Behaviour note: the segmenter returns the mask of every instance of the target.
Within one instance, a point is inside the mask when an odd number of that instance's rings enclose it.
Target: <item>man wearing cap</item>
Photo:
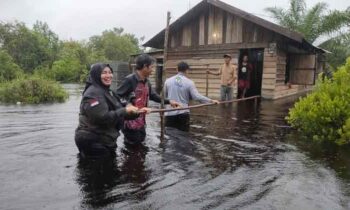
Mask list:
[[[217,75],[221,75],[221,88],[220,92],[221,96],[221,101],[232,100],[233,90],[233,85],[235,81],[236,77],[236,71],[235,67],[231,64],[231,58],[232,58],[230,54],[225,54],[224,56],[224,60],[225,62],[220,68],[218,72],[212,72],[208,70],[207,72],[208,74]]]
[[[208,98],[200,94],[196,88],[193,81],[186,77],[187,70],[191,69],[186,62],[179,62],[177,68],[178,74],[167,79],[164,86],[166,96],[169,100],[173,100],[179,102],[182,107],[188,107],[190,99],[198,101],[202,103],[217,103],[218,105],[219,101]],[[166,112],[165,115],[165,125],[168,127],[174,127],[184,131],[189,131],[189,123],[190,117],[188,108],[187,110],[181,110]]]

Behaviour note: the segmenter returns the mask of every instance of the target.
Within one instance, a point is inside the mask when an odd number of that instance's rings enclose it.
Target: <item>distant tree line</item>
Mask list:
[[[77,82],[85,80],[90,65],[96,62],[104,62],[112,60],[127,61],[130,54],[139,53],[141,50],[139,43],[143,38],[139,39],[133,34],[125,33],[123,28],[115,28],[103,31],[102,34],[90,37],[87,41],[65,40],[60,40],[57,34],[52,31],[46,23],[38,21],[29,29],[24,23],[18,22],[0,22],[0,82],[8,81],[17,78],[23,74],[27,74],[43,76],[61,82]]]

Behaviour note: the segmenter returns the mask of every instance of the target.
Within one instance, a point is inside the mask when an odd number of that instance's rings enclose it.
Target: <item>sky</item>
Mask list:
[[[122,27],[126,32],[134,34],[139,38],[145,35],[145,41],[151,38],[164,28],[166,23],[166,15],[167,11],[171,11],[171,23],[178,18],[202,0],[149,0],[145,1],[139,0],[0,0],[0,22],[17,21],[24,22],[29,28],[38,20],[46,22],[53,31],[59,35],[60,39],[66,40],[70,39],[79,40],[87,40],[90,36],[101,34],[102,31],[116,27]],[[221,0],[224,2],[265,19],[272,20],[264,10],[267,7],[280,7],[287,8],[289,0]],[[350,6],[350,0],[327,0],[329,1],[322,1],[327,3],[330,9],[343,10]],[[305,0],[308,8],[309,8],[321,0]]]

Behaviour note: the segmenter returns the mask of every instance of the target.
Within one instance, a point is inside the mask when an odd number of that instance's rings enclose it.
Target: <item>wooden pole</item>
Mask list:
[[[163,65],[161,87],[161,109],[164,109],[164,98],[165,100],[164,92],[164,88],[165,74],[167,58],[168,45],[169,29],[170,18],[170,13],[168,10],[167,15],[166,25],[165,32],[164,44],[163,59]],[[165,128],[164,116],[164,112],[160,112],[161,133],[161,135],[160,140],[163,141],[164,140]]]
[[[208,98],[208,94],[209,82],[209,73],[208,72],[209,68],[209,64],[205,65],[207,66],[206,79],[206,95]]]
[[[176,111],[190,109],[202,107],[207,106],[217,105],[214,103],[208,103],[206,104],[202,104],[194,105],[186,107],[177,108],[163,109],[152,109],[150,113],[160,113],[165,112]],[[258,96],[253,96],[239,99],[235,99],[227,101],[221,101],[220,104],[230,103],[244,101],[253,99],[257,100],[257,98],[260,98],[260,95],[256,95]]]

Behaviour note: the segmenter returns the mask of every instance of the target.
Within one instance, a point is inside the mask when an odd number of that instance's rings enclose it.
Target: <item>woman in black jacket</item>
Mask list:
[[[107,64],[96,63],[92,66],[83,94],[80,106],[79,123],[75,133],[75,142],[82,156],[105,156],[114,155],[117,146],[116,141],[119,135],[119,131],[122,127],[125,118],[129,119],[137,117],[139,113],[146,112],[146,109],[138,109],[137,107],[130,105],[124,108],[119,99],[109,88],[112,82],[113,72],[111,67]]]

